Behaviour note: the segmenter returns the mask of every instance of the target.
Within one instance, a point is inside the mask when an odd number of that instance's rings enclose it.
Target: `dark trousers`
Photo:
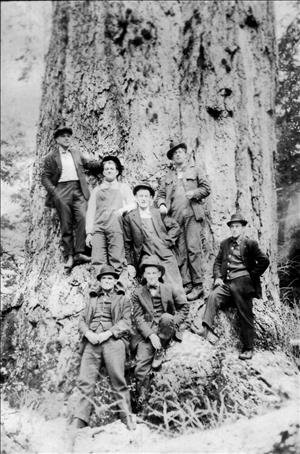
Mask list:
[[[100,368],[103,361],[106,367],[117,402],[119,409],[120,418],[131,413],[130,395],[125,377],[125,367],[126,351],[124,342],[120,339],[115,339],[111,338],[101,345],[93,345],[87,341],[82,357],[78,382],[78,387],[81,394],[74,417],[82,419],[88,423],[91,411],[95,387]]]
[[[191,283],[195,285],[202,283],[203,269],[202,265],[203,249],[203,244],[202,223],[191,216],[192,217],[185,218],[181,224],[181,230],[177,244],[177,258],[183,284],[186,285]]]
[[[85,220],[87,203],[82,193],[79,181],[72,181],[68,182],[58,183],[56,190],[57,197],[55,200],[55,206],[59,217],[61,230],[63,252],[65,256],[72,255],[78,253],[83,253],[85,250],[85,241],[86,237],[85,226]]]
[[[135,374],[138,384],[144,383],[149,374],[151,368],[151,364],[154,358],[155,350],[152,345],[150,339],[140,341],[137,347],[136,361]],[[174,319],[173,315],[168,313],[164,313],[161,317],[157,326],[155,330],[160,338],[163,347],[166,347],[171,339],[175,333],[175,328]]]
[[[97,265],[109,264],[120,274],[125,266],[125,254],[123,234],[121,232],[107,231],[103,231],[99,232],[95,232],[93,236],[92,251],[92,264]]]
[[[203,319],[203,325],[205,325],[212,329],[215,316],[218,309],[222,306],[228,305],[232,301],[237,308],[241,327],[241,336],[244,350],[253,349],[254,329],[254,324],[253,305],[252,300],[254,296],[254,288],[250,277],[246,276],[243,276],[230,281],[226,281],[223,285],[217,286],[210,294],[206,304],[206,308]]]

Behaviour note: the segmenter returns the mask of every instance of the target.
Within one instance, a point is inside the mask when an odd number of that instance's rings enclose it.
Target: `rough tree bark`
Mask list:
[[[5,324],[7,331],[15,327],[13,339],[14,356],[25,361],[19,364],[29,385],[43,384],[47,378],[54,390],[72,384],[77,371],[74,366],[77,341],[77,317],[84,304],[84,295],[91,282],[89,267],[76,267],[68,277],[64,275],[59,246],[59,228],[55,215],[44,207],[45,190],[41,187],[40,176],[42,158],[51,150],[53,129],[62,122],[73,127],[75,145],[94,158],[113,150],[120,156],[125,166],[125,176],[131,184],[147,176],[155,186],[168,164],[166,153],[170,139],[185,141],[192,156],[207,175],[212,189],[207,208],[206,231],[206,290],[210,288],[212,264],[220,240],[228,234],[225,222],[236,208],[241,208],[249,222],[248,232],[259,240],[271,259],[270,270],[266,273],[264,299],[256,305],[259,339],[275,343],[281,332],[280,308],[277,295],[276,244],[277,235],[273,161],[275,146],[274,121],[274,103],[276,58],[272,2],[232,1],[125,1],[119,2],[61,1],[54,4],[53,27],[44,81],[31,200],[32,220],[27,242],[28,264],[13,307],[8,309]],[[12,344],[7,340],[6,350],[11,352]],[[35,379],[31,372],[36,369]]]

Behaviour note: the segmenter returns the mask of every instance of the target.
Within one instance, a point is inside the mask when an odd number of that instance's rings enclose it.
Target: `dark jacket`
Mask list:
[[[259,248],[258,243],[254,240],[245,237],[240,240],[240,253],[243,261],[252,279],[255,290],[255,297],[260,298],[262,294],[260,278],[269,265],[269,259]],[[219,278],[225,279],[226,277],[228,257],[231,241],[231,237],[221,242],[219,251],[214,263],[213,270],[214,279]]]
[[[139,213],[139,209],[134,209],[125,216],[123,220],[124,241],[125,249],[125,254],[127,263],[138,268],[140,264],[142,256],[142,250],[145,239],[142,227],[142,221]],[[150,208],[154,227],[159,237],[163,242],[167,248],[171,249],[175,244],[180,232],[180,228],[177,222],[173,218],[166,216],[163,221],[159,210],[155,208]]]
[[[62,165],[59,151],[57,150],[51,152],[44,158],[43,169],[41,175],[41,181],[47,192],[45,204],[47,207],[54,208],[54,203],[53,198],[55,195],[55,190],[62,172]],[[78,176],[82,192],[86,200],[88,200],[90,195],[88,186],[84,171],[84,169],[96,172],[100,170],[100,162],[86,160],[82,154],[82,153],[76,150],[70,149]]]
[[[110,329],[114,338],[119,339],[121,338],[128,347],[128,340],[131,333],[131,307],[130,302],[122,290],[114,293],[111,309],[112,321],[113,326]],[[81,339],[83,343],[82,350],[86,341],[85,334],[90,328],[91,322],[95,313],[98,296],[101,295],[101,291],[97,293],[93,291],[89,294],[89,299],[84,310],[82,312],[79,318],[79,330],[82,337]]]
[[[151,295],[146,285],[144,285],[136,289],[132,299],[133,305],[133,315],[135,324],[139,335],[134,340],[132,347],[135,348],[142,339],[146,339],[154,332],[152,326],[154,319],[154,310]],[[182,340],[182,334],[179,330],[179,326],[185,321],[189,311],[189,307],[184,292],[173,288],[169,285],[165,284],[160,284],[161,299],[164,312],[174,315],[174,321],[177,331],[175,336],[178,340]]]
[[[203,220],[204,216],[204,200],[210,193],[210,187],[208,183],[201,173],[200,169],[193,164],[189,164],[183,171],[183,184],[186,192],[192,190],[194,193],[193,198],[189,201],[193,210],[196,220],[199,221]],[[169,169],[166,175],[162,180],[160,186],[157,196],[157,205],[165,204],[169,213],[171,207],[172,199],[176,186],[177,177],[175,169]]]

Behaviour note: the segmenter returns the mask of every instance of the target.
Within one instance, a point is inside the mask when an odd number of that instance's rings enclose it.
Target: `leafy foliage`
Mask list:
[[[300,86],[299,82],[300,76],[300,64],[298,53],[300,42],[300,16],[299,14],[288,27],[281,39],[278,46],[279,66],[279,83],[276,101],[277,111],[277,125],[279,138],[277,147],[278,153],[277,165],[278,173],[278,185],[289,185],[297,181],[300,173],[300,118],[299,114],[300,110]]]

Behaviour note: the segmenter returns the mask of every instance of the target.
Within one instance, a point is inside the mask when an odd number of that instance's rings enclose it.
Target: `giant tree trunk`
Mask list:
[[[221,239],[228,235],[226,221],[237,208],[241,209],[249,221],[248,233],[259,239],[261,246],[270,255],[271,265],[265,279],[265,301],[257,303],[258,337],[273,342],[282,331],[277,294],[276,239],[277,233],[273,162],[275,148],[274,113],[275,72],[276,66],[273,10],[271,2],[233,1],[124,1],[120,2],[60,1],[54,5],[52,33],[43,90],[32,191],[32,221],[27,243],[28,263],[13,310],[7,318],[7,328],[16,325],[14,341],[20,349],[14,350],[18,359],[26,352],[28,363],[20,368],[30,386],[51,383],[52,388],[71,385],[78,370],[73,367],[77,342],[77,317],[84,304],[84,295],[92,280],[87,266],[76,267],[68,277],[64,275],[59,243],[59,228],[56,216],[44,207],[45,192],[40,183],[41,159],[51,150],[53,129],[59,124],[67,122],[74,130],[74,143],[93,159],[114,150],[125,164],[125,176],[131,184],[147,176],[156,186],[168,163],[166,156],[170,139],[186,141],[191,156],[207,175],[212,189],[208,204],[205,232],[206,240],[206,291],[210,287],[213,260]]]

